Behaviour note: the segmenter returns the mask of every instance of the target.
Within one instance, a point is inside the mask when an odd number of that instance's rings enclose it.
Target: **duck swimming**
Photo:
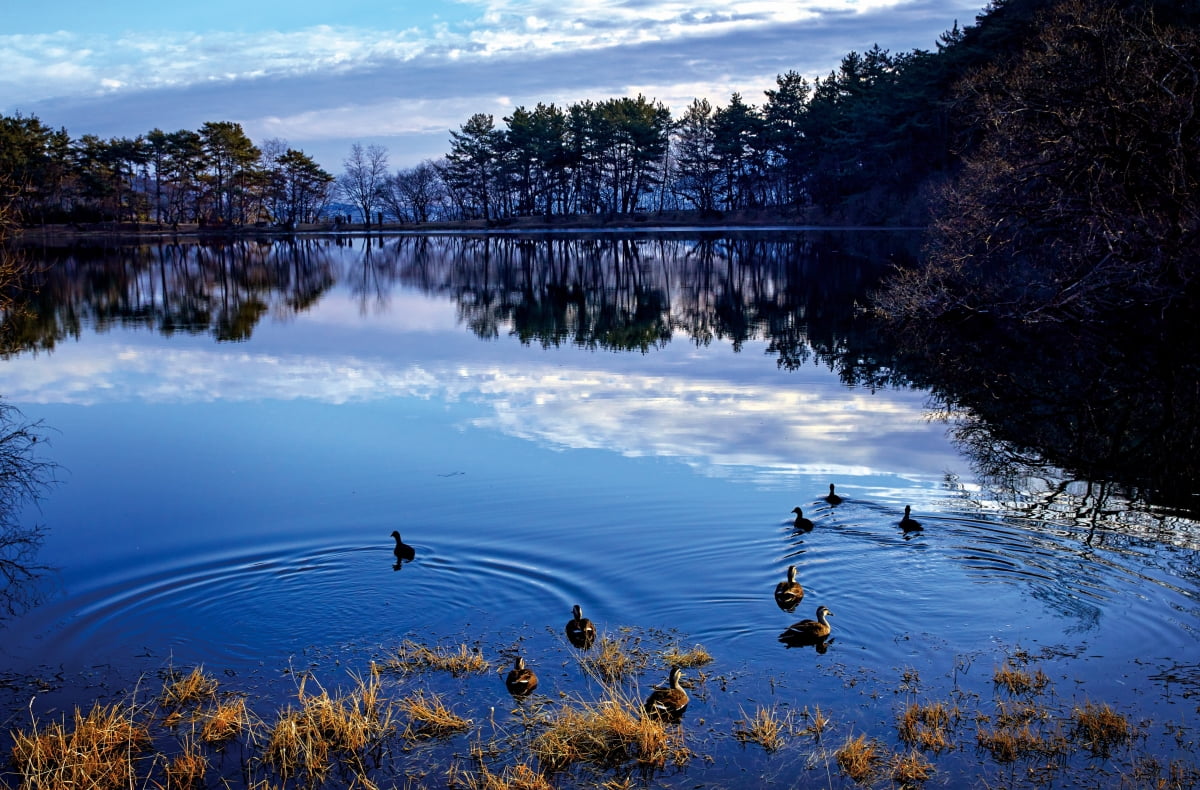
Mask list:
[[[682,715],[689,703],[689,697],[680,684],[681,671],[680,667],[676,666],[671,668],[669,675],[668,687],[656,689],[650,694],[644,705],[644,710],[648,715],[658,718],[676,719]]]
[[[778,606],[785,611],[793,611],[802,599],[804,594],[802,586],[795,581],[796,573],[796,565],[790,565],[787,570],[787,580],[777,584],[774,593],[775,600]]]
[[[586,649],[591,647],[594,642],[596,634],[595,628],[591,620],[583,617],[580,605],[576,604],[573,608],[573,619],[568,622],[565,629],[568,640],[576,647]]]
[[[923,529],[922,525],[917,521],[911,518],[911,507],[906,504],[904,511],[904,517],[900,520],[899,525],[905,532],[914,531],[919,531]]]
[[[795,507],[792,512],[796,514],[796,517],[793,524],[794,528],[803,531],[809,531],[813,529],[814,525],[812,521],[804,516],[801,507]]]
[[[508,690],[513,696],[522,696],[532,693],[538,685],[538,680],[535,673],[525,665],[523,657],[518,656],[515,661],[513,669],[508,674],[505,682]]]
[[[840,505],[844,500],[833,491],[833,483],[829,483],[829,496],[825,497],[825,501],[832,505]]]
[[[794,640],[808,639],[815,640],[822,639],[828,636],[832,629],[826,618],[834,614],[823,605],[816,610],[816,620],[805,619],[791,625],[780,637],[781,641],[787,636]]]
[[[398,570],[401,566],[402,562],[412,561],[415,556],[415,548],[402,542],[400,533],[394,530],[390,535],[395,539],[396,543],[393,551],[396,558],[396,562],[394,569]]]

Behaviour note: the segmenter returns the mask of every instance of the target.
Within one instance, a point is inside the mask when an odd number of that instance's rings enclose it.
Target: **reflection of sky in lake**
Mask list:
[[[780,371],[757,342],[736,353],[722,342],[699,348],[684,336],[646,354],[618,354],[563,347],[547,350],[506,340],[482,342],[458,325],[452,304],[396,291],[385,306],[366,306],[331,294],[312,311],[281,324],[266,320],[247,344],[216,344],[206,337],[164,339],[151,333],[115,331],[60,345],[50,356],[10,359],[0,370],[0,392],[14,402],[51,404],[173,403],[311,400],[329,404],[412,398],[476,404],[479,413],[470,423],[551,447],[610,450],[628,456],[674,457],[708,475],[751,477],[766,482],[778,475],[834,473],[863,478],[883,469],[925,486],[935,484],[960,461],[945,439],[945,425],[927,418],[923,393],[899,390],[869,391],[845,387],[829,369],[811,364],[797,371]]]

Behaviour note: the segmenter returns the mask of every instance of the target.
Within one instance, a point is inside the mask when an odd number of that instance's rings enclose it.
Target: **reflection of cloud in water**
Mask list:
[[[708,377],[689,377],[684,370],[655,375],[543,364],[517,368],[487,364],[436,362],[397,368],[385,360],[347,356],[332,357],[94,345],[63,347],[52,362],[27,358],[7,361],[0,389],[14,402],[90,405],[136,401],[159,403],[308,399],[337,404],[403,397],[474,402],[486,405],[492,414],[473,420],[473,424],[553,447],[609,450],[629,456],[674,457],[710,475],[751,474],[764,480],[801,474],[869,475],[874,470],[885,470],[933,483],[956,459],[939,424],[926,421],[921,393],[891,391],[872,394],[842,387],[831,373],[824,383],[790,377],[768,378],[746,383]]]

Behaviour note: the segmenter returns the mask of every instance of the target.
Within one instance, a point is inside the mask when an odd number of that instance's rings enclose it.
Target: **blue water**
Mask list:
[[[380,298],[365,299],[343,280],[307,311],[268,313],[245,343],[222,343],[205,334],[164,336],[146,328],[90,328],[47,353],[17,355],[0,364],[0,396],[43,424],[60,482],[21,520],[45,525],[39,605],[0,623],[0,660],[7,674],[66,677],[33,705],[52,712],[79,695],[71,678],[133,677],[166,666],[202,665],[229,676],[278,678],[280,670],[316,655],[329,674],[364,666],[407,638],[472,642],[499,664],[515,645],[544,669],[568,662],[561,630],[577,602],[602,630],[663,629],[682,645],[703,644],[717,659],[708,673],[734,679],[723,695],[712,688],[692,713],[711,722],[731,722],[758,700],[835,710],[850,729],[886,723],[897,676],[917,667],[932,690],[968,685],[990,691],[990,672],[1016,649],[1043,655],[1070,692],[1076,678],[1090,698],[1115,700],[1155,717],[1174,710],[1156,675],[1198,655],[1197,532],[1179,532],[1173,542],[1116,531],[1106,543],[1075,523],[1029,522],[993,506],[923,392],[899,387],[869,391],[847,386],[829,366],[812,360],[794,371],[779,367],[765,340],[696,342],[683,330],[645,354],[520,343],[502,327],[494,340],[471,335],[452,296],[394,282]],[[833,639],[825,653],[781,646],[778,633],[822,604],[833,610]],[[806,597],[795,613],[780,612],[770,594],[790,563],[798,566]],[[542,691],[578,692],[577,673],[543,674]],[[482,710],[504,698],[502,683],[472,680]],[[393,569],[391,530],[416,549],[415,561]],[[726,751],[714,776],[738,776],[749,757]],[[896,525],[907,503],[926,529],[907,537]],[[793,532],[790,512],[798,504],[816,524],[812,533]],[[832,481],[847,501],[835,509],[821,500]],[[656,667],[639,680],[644,689],[666,675]],[[352,270],[359,248],[337,252]]]

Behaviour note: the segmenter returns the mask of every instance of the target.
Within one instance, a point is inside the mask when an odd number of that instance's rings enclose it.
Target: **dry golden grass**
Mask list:
[[[806,706],[799,715],[809,723],[801,732],[804,734],[811,734],[815,735],[819,738],[829,726],[830,722],[829,718],[822,712],[819,706],[814,706],[814,710],[811,713]]]
[[[480,765],[478,772],[464,772],[453,768],[447,781],[453,787],[462,787],[468,790],[554,790],[554,786],[540,774],[523,762],[513,766],[506,767],[499,773],[494,773],[485,765]]]
[[[1014,723],[994,728],[979,728],[976,738],[978,746],[990,752],[994,760],[1001,763],[1009,763],[1023,758],[1037,756],[1053,756],[1067,752],[1067,741],[1058,732],[1045,733],[1035,728],[1032,722],[1028,721],[1020,724]]]
[[[201,667],[196,667],[187,675],[171,672],[168,680],[164,685],[159,698],[160,706],[170,708],[181,708],[198,704],[214,697],[219,686],[215,677],[205,674]]]
[[[357,688],[345,695],[333,698],[323,689],[316,695],[306,694],[303,682],[299,691],[299,709],[286,708],[270,731],[262,757],[267,764],[274,766],[284,778],[303,775],[316,784],[323,782],[329,773],[332,761],[336,759],[358,773],[360,781],[365,781],[361,756],[394,731],[391,706],[380,706],[378,678],[369,681],[357,680]]]
[[[950,730],[952,723],[958,720],[960,714],[956,708],[948,708],[942,701],[924,704],[912,703],[902,712],[898,724],[898,734],[903,743],[936,752],[954,748]]]
[[[793,730],[790,713],[785,716],[779,716],[774,706],[768,708],[760,706],[756,710],[754,715],[749,717],[742,711],[743,718],[735,722],[735,736],[741,743],[757,743],[770,753],[782,747],[786,741],[785,736],[791,734]]]
[[[239,736],[248,728],[250,721],[244,698],[239,697],[222,702],[203,714],[200,738],[204,744],[215,745],[227,742]]]
[[[208,768],[208,761],[198,750],[194,743],[189,743],[184,746],[184,751],[172,758],[164,768],[165,782],[165,790],[196,790],[203,787]]]
[[[662,722],[642,714],[641,702],[610,688],[607,698],[597,702],[583,702],[558,709],[547,717],[543,730],[533,740],[531,748],[541,765],[553,771],[565,770],[573,764],[582,762],[604,767],[610,767],[630,763],[645,767],[658,768],[670,762],[678,766],[686,765],[693,753],[684,745],[682,733],[678,728],[666,728]]]
[[[882,765],[886,756],[884,748],[876,741],[869,739],[863,734],[855,738],[849,738],[834,754],[841,770],[854,781],[858,783],[867,783],[874,777]]]
[[[1049,685],[1050,681],[1040,668],[1032,673],[1013,665],[1011,661],[1007,661],[1004,665],[994,670],[993,681],[996,686],[1005,690],[1014,695],[1040,692]]]
[[[439,695],[433,693],[426,696],[425,692],[418,692],[400,701],[399,708],[410,717],[408,725],[402,735],[409,739],[444,737],[468,730],[471,725],[470,721],[459,716],[446,706]]]
[[[35,724],[31,733],[13,732],[11,764],[22,780],[21,790],[58,790],[75,787],[102,790],[109,788],[127,788],[135,785],[137,761],[150,748],[151,740],[147,727],[137,721],[138,711],[129,704],[95,705],[86,715],[76,708],[73,728],[69,730],[63,723],[53,723],[39,733]]]
[[[614,638],[605,633],[600,639],[594,653],[580,657],[581,663],[586,670],[606,683],[612,683],[632,675],[645,668],[650,660],[648,654],[637,646],[637,640],[631,641],[629,637]]]
[[[1075,736],[1082,739],[1085,746],[1095,755],[1107,755],[1112,746],[1129,742],[1134,737],[1134,730],[1125,717],[1114,711],[1108,704],[1094,705],[1089,702],[1082,708],[1076,707],[1073,714]]]
[[[669,666],[678,666],[682,668],[692,668],[707,665],[714,660],[712,655],[701,645],[696,645],[688,651],[681,650],[678,646],[674,646],[670,649],[661,653],[662,660]]]
[[[478,650],[474,650],[461,643],[454,651],[441,647],[431,648],[406,639],[397,650],[395,655],[383,662],[381,669],[405,673],[428,670],[443,671],[456,675],[487,672],[491,668],[490,664]]]
[[[891,777],[895,783],[901,787],[910,787],[924,783],[932,776],[933,770],[932,763],[919,751],[913,750],[903,755],[894,755],[891,761],[890,768]]]

